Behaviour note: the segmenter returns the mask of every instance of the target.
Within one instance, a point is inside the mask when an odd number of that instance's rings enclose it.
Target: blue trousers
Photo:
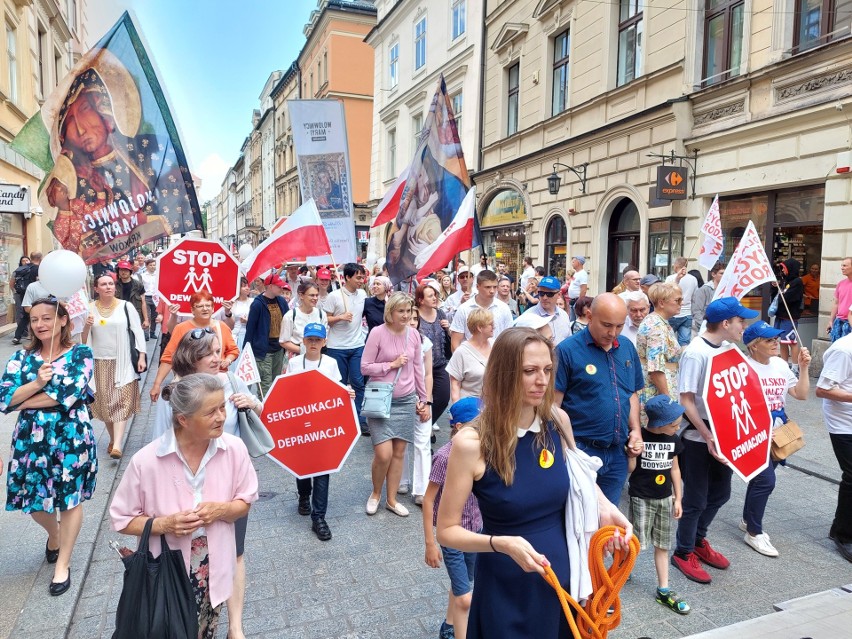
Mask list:
[[[755,536],[763,532],[762,522],[768,500],[776,485],[776,476],[775,472],[778,462],[770,460],[769,466],[750,481],[747,487],[743,511],[743,518],[746,523],[749,534]]]
[[[684,450],[678,459],[683,481],[682,516],[678,524],[676,553],[681,554],[693,553],[696,540],[705,538],[709,527],[719,510],[730,499],[731,487],[732,469],[716,460],[710,453],[706,443],[683,439]]]
[[[582,442],[578,439],[576,443],[577,447],[591,456],[599,458],[603,463],[597,474],[597,483],[606,498],[617,506],[628,474],[627,456],[622,445],[615,445],[605,448],[592,445],[588,440]]]
[[[313,521],[324,519],[327,511],[328,500],[329,480],[330,476],[327,474],[305,479],[297,479],[297,489],[300,497],[311,496],[311,506],[312,508],[311,517]]]
[[[327,348],[327,354],[336,360],[341,377],[341,383],[350,385],[355,392],[355,406],[362,429],[366,427],[366,419],[361,416],[361,409],[363,404],[365,383],[361,370],[361,360],[364,346],[351,349],[337,349]]]
[[[676,334],[679,345],[685,346],[689,344],[692,336],[691,332],[692,322],[691,316],[686,316],[684,317],[673,317],[669,319],[669,323]]]

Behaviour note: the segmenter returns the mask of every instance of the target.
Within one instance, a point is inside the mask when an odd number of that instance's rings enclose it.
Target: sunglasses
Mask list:
[[[683,300],[683,298],[681,297],[677,298],[675,298],[672,300],[679,304],[681,304]]]
[[[469,278],[469,275],[467,274],[459,274],[458,277],[458,279],[465,279]]]
[[[189,332],[191,339],[195,340],[202,339],[205,334],[213,335],[214,331],[209,328],[196,328]]]
[[[555,296],[559,292],[555,291],[538,291],[538,295],[541,297],[545,297],[549,298]]]

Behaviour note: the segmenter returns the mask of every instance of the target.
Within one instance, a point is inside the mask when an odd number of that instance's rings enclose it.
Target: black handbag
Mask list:
[[[116,629],[111,639],[146,639],[154,637],[161,639],[197,639],[198,629],[198,618],[194,594],[181,551],[170,549],[163,534],[161,538],[161,555],[155,559],[149,551],[149,539],[154,518],[148,518],[136,552],[121,559],[125,566],[122,591],[116,613]]]
[[[131,328],[127,307],[128,303],[125,302],[124,310],[127,321],[127,332],[129,341],[131,361],[133,365],[134,371],[138,378],[140,372],[138,368],[140,360],[140,351],[136,348],[135,335]],[[142,372],[147,371],[147,363],[145,367]]]

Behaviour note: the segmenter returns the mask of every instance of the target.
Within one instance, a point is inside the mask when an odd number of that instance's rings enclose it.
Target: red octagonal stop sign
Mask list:
[[[772,418],[766,402],[759,376],[738,348],[733,347],[714,354],[711,359],[703,395],[711,426],[720,454],[726,458],[735,472],[747,482],[767,467],[769,460],[772,426]]]
[[[217,241],[185,237],[158,257],[158,294],[165,299],[167,304],[177,304],[180,308],[180,313],[188,314],[192,311],[188,300],[193,294],[204,291],[209,292],[214,298],[214,311],[221,307],[223,301],[235,299],[239,295],[240,285],[239,264],[222,244]]]
[[[356,411],[347,388],[328,378],[316,369],[277,377],[268,392],[261,414],[261,420],[266,426],[275,441],[275,446],[269,455],[298,478],[306,478],[339,471],[361,434]]]

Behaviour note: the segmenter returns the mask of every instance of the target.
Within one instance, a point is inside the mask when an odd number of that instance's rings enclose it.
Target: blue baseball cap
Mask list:
[[[550,276],[546,276],[541,278],[537,285],[539,289],[553,290],[558,291],[562,287],[559,281],[556,277]]]
[[[735,297],[724,297],[712,301],[706,308],[705,318],[707,322],[715,323],[730,319],[734,317],[739,317],[745,319],[753,319],[759,317],[759,312],[746,308]]]
[[[466,397],[455,402],[450,409],[450,424],[453,425],[461,423],[466,423],[471,421],[478,417],[481,411],[481,400],[476,397]]]
[[[648,423],[647,428],[652,429],[664,427],[681,418],[685,411],[684,407],[666,395],[656,395],[647,401],[645,405],[645,410],[648,417]]]
[[[770,339],[779,337],[784,334],[783,330],[775,328],[760,319],[746,329],[743,336],[743,343],[748,344],[754,340],[760,338]]]
[[[318,323],[310,323],[305,326],[303,333],[303,338],[312,337],[326,339],[327,335],[326,327],[322,324]]]

